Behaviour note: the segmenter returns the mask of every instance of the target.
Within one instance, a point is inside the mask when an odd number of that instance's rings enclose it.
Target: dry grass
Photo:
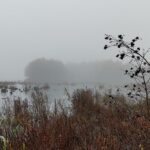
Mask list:
[[[124,150],[128,149],[137,150],[143,150],[141,149],[150,150],[150,124],[149,120],[144,117],[144,112],[143,105],[139,104],[132,106],[126,103],[124,98],[121,96],[117,96],[112,100],[106,97],[101,97],[101,100],[95,98],[94,94],[89,90],[78,90],[74,92],[72,98],[72,102],[71,115],[69,115],[64,111],[59,112],[56,108],[54,112],[50,112],[49,110],[47,98],[42,93],[38,92],[32,94],[32,106],[29,106],[27,101],[23,102],[19,100],[14,102],[14,106],[10,109],[6,109],[6,108],[10,108],[9,105],[5,106],[5,111],[5,116],[1,117],[1,133],[7,140],[7,149],[10,150],[78,150]],[[105,105],[101,103],[102,99],[108,99],[108,103]],[[64,108],[59,106],[59,110],[61,108]]]

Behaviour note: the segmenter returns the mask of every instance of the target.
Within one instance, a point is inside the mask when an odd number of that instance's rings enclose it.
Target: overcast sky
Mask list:
[[[51,58],[57,59],[66,62],[100,61],[105,59],[109,59],[113,58],[113,52],[110,53],[103,50],[102,49],[105,42],[103,38],[105,33],[116,35],[122,33],[131,38],[138,35],[143,38],[142,44],[147,48],[150,47],[150,10],[149,8],[150,4],[149,0],[4,0],[0,2],[0,75],[0,80],[23,79],[24,77],[24,68],[30,61],[40,57]]]

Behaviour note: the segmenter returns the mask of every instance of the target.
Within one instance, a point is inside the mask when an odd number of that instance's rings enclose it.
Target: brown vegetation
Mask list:
[[[1,134],[6,138],[7,142],[7,149],[10,150],[78,150],[121,150],[130,149],[143,150],[141,149],[150,150],[150,123],[145,116],[146,112],[142,108],[145,106],[142,104],[133,104],[135,105],[128,104],[123,96],[116,96],[112,99],[106,96],[97,98],[90,90],[78,90],[74,92],[71,100],[72,102],[72,106],[69,115],[63,107],[63,106],[56,104],[54,112],[49,111],[47,96],[46,98],[41,92],[36,92],[32,94],[32,105],[30,106],[27,101],[23,101],[19,100],[15,101],[13,109],[8,106],[9,105],[5,106],[4,117],[1,117]],[[105,103],[102,101],[105,100]]]

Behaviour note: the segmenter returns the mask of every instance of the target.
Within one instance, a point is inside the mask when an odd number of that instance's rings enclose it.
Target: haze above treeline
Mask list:
[[[143,41],[138,43],[143,46],[142,47],[146,49],[150,47],[149,39],[150,39],[149,29],[150,23],[150,8],[149,10],[150,1],[146,0],[81,0],[1,0],[0,3],[0,80],[25,80],[24,70],[28,63],[35,59],[42,58],[59,60],[66,64],[69,62],[74,62],[78,64],[85,62],[103,61],[113,59],[117,52],[114,50],[106,52],[103,48],[105,44],[104,35],[107,34],[111,34],[115,36],[122,34],[126,35],[127,41],[137,36],[141,37]],[[90,75],[93,80],[98,78],[99,74],[94,76]],[[69,64],[64,66],[69,68]],[[80,79],[85,78],[79,77]],[[109,80],[108,78],[104,80]]]

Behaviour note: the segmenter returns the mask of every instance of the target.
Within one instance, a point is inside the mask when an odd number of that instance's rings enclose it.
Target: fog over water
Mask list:
[[[143,42],[138,43],[145,48],[149,48],[150,44],[149,45],[150,33],[149,35],[150,17],[150,1],[146,0],[139,1],[135,0],[123,0],[125,1],[117,0],[5,0],[0,2],[0,80],[23,80],[27,77],[24,76],[24,71],[29,62],[38,58],[42,58],[59,60],[64,63],[66,68],[70,68],[70,72],[76,72],[75,68],[78,68],[82,75],[83,67],[85,65],[85,73],[87,69],[88,61],[91,65],[95,64],[89,62],[98,62],[115,59],[116,50],[107,52],[103,50],[103,45],[105,44],[104,37],[105,33],[116,35],[121,34],[125,34],[128,40],[129,39],[135,36],[139,36],[143,38]],[[103,70],[106,71],[106,74],[102,75],[104,80],[109,81],[107,74],[107,70],[103,66]],[[92,80],[97,79],[100,73],[96,75],[90,74]],[[75,74],[71,76],[76,80],[77,80]],[[79,64],[82,62],[87,62],[87,65],[83,64]],[[115,76],[112,72],[112,82]],[[78,76],[80,81],[83,77]],[[83,80],[88,80],[88,76]],[[91,67],[90,71],[95,68]],[[72,65],[75,69],[72,70]],[[76,63],[76,65],[72,64]]]

